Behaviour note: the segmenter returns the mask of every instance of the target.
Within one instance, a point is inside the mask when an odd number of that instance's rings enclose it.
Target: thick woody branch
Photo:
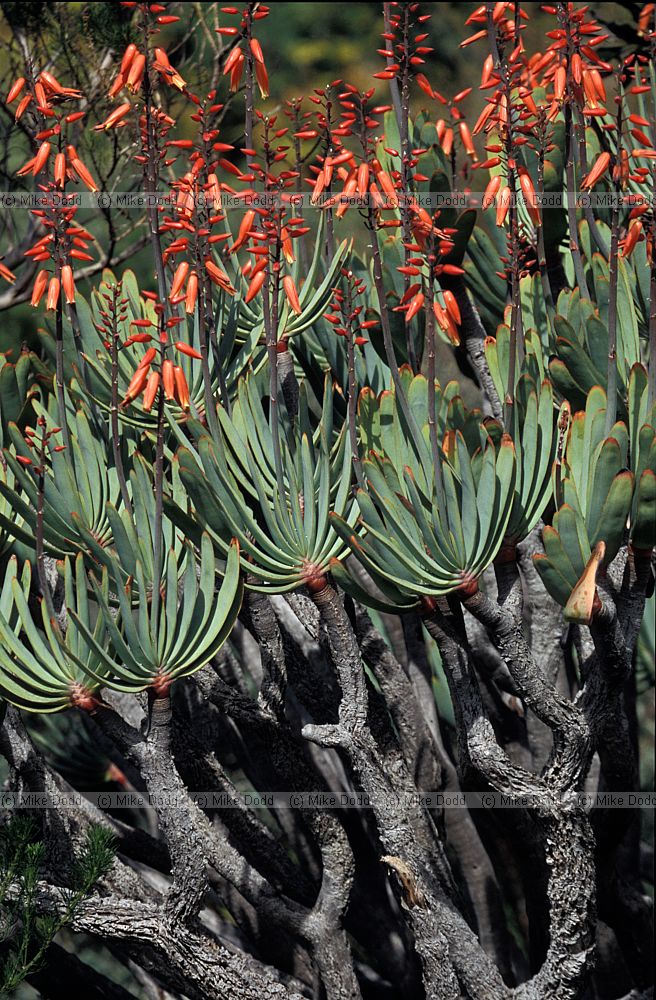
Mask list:
[[[309,813],[305,818],[320,850],[322,866],[321,883],[317,897],[311,908],[297,908],[291,924],[283,919],[283,924],[301,934],[312,946],[315,959],[329,1000],[345,998],[359,998],[359,989],[355,975],[349,943],[342,926],[343,915],[347,907],[353,882],[354,864],[352,852],[343,829],[337,817],[328,811],[318,810]],[[273,720],[269,714],[261,710],[260,718],[242,713],[241,720],[251,741],[259,737],[262,723],[266,724],[268,752],[276,771],[287,789],[307,792],[323,790],[323,785],[301,756],[300,749],[287,726]],[[269,899],[268,907],[277,905]]]
[[[137,899],[108,896],[87,898],[76,909],[71,922],[73,931],[91,934],[108,942],[125,944],[127,950],[146,969],[155,971],[169,987],[197,1000],[206,1000],[208,995],[232,1000],[302,1000],[300,992],[277,981],[268,969],[243,954],[231,954],[220,944],[190,930],[179,921],[162,921],[160,908]],[[68,901],[67,890],[41,882],[38,888],[37,904],[42,914],[63,914]]]
[[[252,590],[247,596],[247,609],[250,627],[260,647],[262,666],[262,678],[258,701],[264,711],[271,714],[274,719],[281,720],[284,716],[285,693],[287,682],[287,669],[282,637],[272,604],[266,595]]]
[[[541,968],[535,977],[515,990],[512,995],[518,1000],[578,1000],[593,957],[595,924],[594,841],[588,818],[581,807],[565,808],[554,818],[540,820],[547,865],[550,872],[548,891],[550,918],[550,940],[547,955]]]
[[[399,735],[399,739],[406,763],[419,786],[426,791],[434,791],[441,787],[441,770],[439,752],[417,699],[411,681],[364,609],[356,607],[356,624],[362,657],[373,672],[379,684]]]
[[[174,881],[169,913],[171,919],[180,913],[192,915],[199,908],[208,864],[210,865],[256,907],[289,929],[298,931],[305,911],[303,907],[279,895],[263,877],[249,865],[234,847],[226,841],[218,842],[214,836],[208,818],[192,800],[177,771],[171,754],[158,746],[159,739],[150,742],[120,718],[116,712],[104,706],[97,711],[97,720],[105,733],[116,742],[121,751],[137,763],[150,793],[156,796],[156,811],[163,835],[172,857]]]
[[[468,759],[479,773],[498,791],[518,796],[536,794],[547,791],[540,780],[513,764],[496,740],[493,729],[484,709],[476,676],[469,659],[463,623],[456,618],[445,599],[439,599],[435,609],[424,616],[424,621],[430,635],[435,639],[441,654],[457,718],[461,762]]]
[[[311,594],[311,599],[319,611],[321,621],[326,630],[332,660],[338,676],[342,692],[342,697],[339,710],[340,728],[351,734],[358,732],[366,725],[367,711],[367,699],[365,678],[360,651],[357,640],[343,606],[335,588],[327,581],[320,590]]]
[[[173,762],[171,747],[171,705],[169,697],[151,699],[150,730],[144,739],[111,709],[102,707],[96,713],[96,720],[103,731],[118,744],[120,749],[137,764],[149,792],[156,797],[155,809],[161,831],[171,857],[173,881],[167,901],[167,913],[170,920],[188,921],[197,916],[206,886],[206,863],[201,835],[190,811],[176,803],[184,803],[186,790]]]
[[[550,944],[546,959],[536,977],[514,992],[522,1000],[566,997],[574,999],[590,964],[594,937],[594,847],[588,820],[583,811],[560,806],[547,793],[547,785],[506,761],[491,732],[479,743],[483,711],[475,678],[463,649],[464,643],[453,620],[446,612],[445,601],[427,617],[426,624],[439,645],[459,720],[459,726],[467,735],[467,748],[473,761],[493,785],[501,790],[510,789],[512,794],[531,793],[543,801],[537,810],[538,824],[550,874],[548,889],[550,909]],[[479,619],[489,627],[496,618],[492,613],[497,607],[490,602],[489,615],[481,615]],[[531,698],[536,699],[541,689],[530,683]],[[506,640],[499,640],[499,647],[507,662]],[[563,741],[558,755],[565,755],[570,750]],[[553,766],[558,774],[560,761],[557,755]],[[555,710],[551,704],[547,716],[553,719]],[[475,604],[473,612],[480,611],[480,605]],[[521,682],[507,663],[521,688]],[[499,639],[499,629],[492,634]],[[502,612],[509,619],[509,612]]]
[[[487,628],[525,701],[539,719],[550,727],[554,735],[555,759],[550,776],[550,783],[564,791],[579,782],[583,765],[588,762],[590,735],[586,718],[577,705],[562,697],[537,668],[524,634],[522,624],[513,614],[496,604],[479,590],[474,595],[463,600],[463,606]]]
[[[399,749],[388,743],[382,747],[376,743],[367,720],[369,709],[364,677],[359,692],[358,708],[365,713],[364,722],[354,726],[345,698],[344,686],[353,685],[355,678],[342,679],[345,664],[335,661],[343,688],[338,725],[304,726],[303,736],[324,746],[338,747],[345,753],[355,770],[359,785],[371,802],[385,856],[383,860],[396,873],[422,965],[424,986],[428,1000],[447,1000],[461,996],[460,983],[466,984],[469,995],[478,1000],[500,1000],[508,994],[500,976],[449,897],[453,885],[436,831],[425,809],[416,801],[416,789]],[[328,621],[329,630],[338,626],[338,634],[330,639],[333,652],[357,648],[357,643],[351,625],[340,604],[341,613]],[[486,982],[486,994],[481,992],[481,982]],[[353,670],[356,664],[351,660],[349,666]],[[331,595],[325,595],[333,607]]]

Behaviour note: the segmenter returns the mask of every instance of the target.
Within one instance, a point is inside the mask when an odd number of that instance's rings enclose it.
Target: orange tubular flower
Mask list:
[[[171,65],[165,51],[160,48],[155,48],[154,52],[155,56],[154,68],[156,68],[166,80],[169,83],[181,91],[185,90],[186,82],[181,76]]]
[[[127,77],[126,84],[129,90],[135,92],[140,88],[146,65],[146,56],[139,52],[134,58]]]
[[[148,349],[139,363],[137,370],[138,371],[144,370],[148,371],[152,362],[157,355],[157,349],[153,347]]]
[[[245,58],[240,49],[236,49],[237,57],[230,73],[230,88],[231,92],[236,92],[239,88],[245,64]]]
[[[590,106],[594,109],[597,105],[598,96],[597,91],[589,70],[586,69],[583,73],[582,80],[583,88],[586,99]]]
[[[286,296],[291,308],[296,315],[300,315],[302,311],[299,300],[298,293],[293,278],[290,276],[283,276],[283,288]]]
[[[211,258],[207,258],[204,263],[207,273],[211,280],[229,294],[234,295],[236,291],[232,285],[227,275],[222,269],[217,266]]]
[[[325,183],[322,171],[317,176],[314,185],[311,197],[312,204],[315,204],[325,187]]]
[[[540,215],[536,201],[536,193],[530,175],[523,168],[519,175],[520,186],[524,197],[526,208],[531,219],[536,226],[540,226]]]
[[[501,164],[501,158],[498,156],[494,156],[483,162],[478,164],[479,168],[484,169],[490,169],[497,166]]]
[[[29,105],[32,101],[32,95],[27,93],[21,100],[17,108],[15,115],[15,121],[19,121],[22,116]]]
[[[441,144],[445,156],[450,156],[453,146],[453,129],[449,127],[445,129],[444,135]]]
[[[181,341],[177,341],[174,345],[176,349],[187,356],[198,360],[202,360],[202,355],[197,351],[189,345]]]
[[[36,155],[33,160],[31,171],[34,176],[41,172],[45,166],[48,160],[51,150],[51,145],[48,141],[42,143]]]
[[[458,331],[452,317],[440,305],[436,300],[433,303],[433,311],[438,324],[442,330],[446,333],[452,343],[456,346],[460,344],[460,339]],[[444,292],[446,302],[446,294]]]
[[[41,270],[37,276],[34,284],[31,299],[31,304],[34,308],[38,306],[47,286],[49,275],[47,271]]]
[[[496,220],[497,227],[503,226],[510,207],[511,195],[510,187],[506,184],[500,191],[497,203]]]
[[[264,64],[264,59],[261,47],[259,41],[254,38],[250,38],[250,48],[255,60],[260,63]]]
[[[250,208],[246,212],[241,222],[236,240],[230,248],[230,252],[234,252],[241,247],[245,243],[252,228],[256,217],[256,212]]]
[[[418,292],[411,301],[405,315],[405,322],[409,323],[419,311],[423,305],[425,297],[422,292]]]
[[[124,53],[121,64],[120,71],[121,75],[127,73],[133,62],[138,51],[136,45],[130,43],[127,47]]]
[[[144,410],[148,413],[151,409],[155,400],[160,383],[160,375],[158,371],[154,371],[149,374],[144,392],[143,405]]]
[[[264,270],[260,270],[255,274],[250,283],[244,301],[245,303],[249,303],[258,294],[262,287],[266,278],[266,274]]]
[[[198,289],[198,277],[196,272],[192,271],[189,277],[187,284],[185,302],[185,309],[187,313],[192,313],[194,312],[197,299]]]
[[[42,71],[39,78],[40,82],[44,84],[48,91],[58,96],[65,97],[80,97],[82,93],[74,89],[63,87],[55,77],[50,73],[46,71]]]
[[[175,399],[175,379],[173,363],[169,359],[165,359],[162,365],[162,382],[166,398],[171,400]]]
[[[115,97],[123,88],[125,85],[125,78],[123,74],[119,73],[112,84],[108,92],[108,97],[111,98]]]
[[[356,190],[359,195],[364,195],[367,193],[369,182],[369,167],[368,163],[364,162],[358,168],[356,182]]]
[[[12,271],[1,262],[0,263],[0,277],[11,283],[15,282],[16,278]]]
[[[443,293],[447,314],[453,319],[455,323],[460,324],[461,322],[461,315],[460,310],[454,295],[450,290],[443,291]]]
[[[638,19],[638,29],[640,34],[645,35],[650,31],[650,20],[653,16],[654,8],[654,3],[648,3],[643,6]]]
[[[184,261],[180,263],[175,272],[171,286],[169,296],[169,300],[173,301],[179,294],[186,280],[189,270],[189,264]]]
[[[43,113],[49,110],[48,103],[44,89],[41,83],[37,82],[34,87],[35,97],[38,109]]]
[[[150,365],[145,365],[138,368],[129,384],[126,394],[121,404],[123,406],[135,399],[142,391],[147,382],[149,375],[149,371]]]
[[[333,163],[331,157],[325,157],[323,164],[323,168],[324,182],[326,186],[330,185],[333,175]]]
[[[23,176],[31,172],[34,162],[34,158],[29,159],[17,172],[17,176]]]
[[[376,179],[382,190],[389,198],[396,199],[397,193],[393,183],[387,172],[381,169],[376,172]]]
[[[15,100],[16,100],[21,93],[27,80],[23,77],[18,77],[10,89],[5,102],[10,105]]]
[[[239,62],[240,58],[243,59],[243,55],[239,46],[236,46],[229,54],[224,67],[223,74],[226,75],[230,74]]]
[[[189,409],[189,391],[185,375],[180,366],[174,366],[175,392],[175,397],[180,406],[185,410]]]
[[[598,99],[602,104],[606,102],[607,97],[604,83],[599,70],[595,68],[589,68],[588,73],[590,78],[595,92]]]
[[[641,221],[635,221],[630,227],[626,238],[624,244],[622,252],[622,256],[626,258],[630,256],[636,245],[640,240],[643,232],[643,227]]]
[[[482,30],[477,32],[460,43],[460,48],[463,48],[487,36],[487,30]]]
[[[113,110],[105,121],[95,126],[94,130],[100,131],[107,130],[117,126],[128,113],[131,109],[131,104],[127,102]]]
[[[59,297],[60,289],[60,280],[53,276],[50,279],[48,287],[47,299],[46,306],[47,310],[53,310],[56,308]]]
[[[61,282],[64,292],[67,304],[75,304],[75,289],[73,273],[72,269],[70,265],[64,265],[61,269]]]
[[[67,154],[71,168],[78,177],[93,194],[99,190],[92,176],[77,154],[74,146],[67,146]]]
[[[213,201],[213,205],[216,210],[221,207],[221,195],[219,182],[215,173],[209,173],[208,178],[207,189]]]
[[[435,95],[434,91],[424,74],[418,73],[415,76],[415,81],[422,91],[429,97],[433,99]]]
[[[473,134],[476,135],[480,133],[484,128],[489,118],[494,114],[495,108],[492,103],[488,103],[479,116],[473,130]],[[442,143],[443,135],[439,137],[439,129],[438,131],[438,137],[440,138],[440,142]]]
[[[631,135],[642,145],[648,148],[652,147],[651,146],[651,140],[642,130],[634,127],[631,131]]]
[[[256,78],[262,99],[269,97],[269,82],[266,68],[263,62],[256,61],[254,66]]]
[[[494,68],[494,60],[491,54],[486,57],[483,65],[481,77],[481,82],[480,89],[486,88],[493,74]]]
[[[600,155],[581,185],[582,189],[591,189],[606,171],[610,165],[611,159],[610,153],[605,152]]]
[[[55,158],[54,173],[54,177],[55,183],[58,187],[63,188],[65,183],[66,175],[66,158],[64,153],[58,153]]]
[[[466,153],[476,163],[478,159],[471,134],[467,125],[463,120],[458,125],[461,140]]]
[[[356,194],[358,187],[358,181],[355,172],[352,172],[346,181],[340,198],[344,198],[340,202],[339,206],[336,211],[336,218],[343,218],[349,207],[349,199]],[[363,193],[366,193],[366,189]]]
[[[283,255],[288,264],[294,263],[295,257],[293,250],[293,246],[292,239],[287,229],[284,226],[281,232],[281,244]]]
[[[563,99],[565,92],[567,75],[565,66],[561,64],[556,71],[554,78],[554,98],[559,101]]]
[[[612,172],[613,180],[619,181],[623,186],[628,182],[630,173],[629,158],[627,150],[622,149],[619,154],[619,158],[616,162]]]

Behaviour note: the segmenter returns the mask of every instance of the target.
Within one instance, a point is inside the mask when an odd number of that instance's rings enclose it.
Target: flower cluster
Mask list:
[[[342,268],[340,272],[342,284],[334,288],[329,312],[324,314],[324,318],[332,325],[336,335],[344,338],[351,339],[354,346],[363,347],[368,341],[366,331],[378,325],[378,319],[366,320],[362,319],[364,306],[355,302],[365,294],[365,282],[363,278],[357,278],[351,269]]]
[[[240,178],[248,183],[259,182],[269,196],[265,205],[247,208],[242,218],[235,239],[227,250],[233,255],[244,249],[249,257],[240,270],[249,284],[243,301],[249,303],[264,290],[267,300],[270,293],[273,310],[277,309],[278,290],[281,286],[292,311],[299,315],[301,311],[299,292],[291,274],[283,274],[284,263],[291,264],[295,261],[294,242],[309,231],[304,218],[294,214],[292,189],[296,186],[297,172],[284,166],[280,169],[277,165],[286,162],[289,144],[279,142],[289,134],[289,127],[278,128],[277,115],[267,116],[258,111],[255,118],[261,129],[262,156],[250,155],[247,173]],[[247,207],[256,193],[251,186],[239,192]]]
[[[247,86],[252,87],[252,75],[254,70],[261,97],[266,98],[269,93],[269,81],[263,54],[259,41],[252,34],[253,23],[267,17],[270,11],[269,7],[257,2],[251,2],[246,5],[241,12],[235,7],[223,7],[220,11],[228,16],[240,16],[240,25],[219,27],[216,30],[219,35],[237,40],[224,63],[223,74],[229,78],[230,91],[236,92],[239,88],[246,68]]]
[[[36,151],[17,172],[18,176],[33,175],[42,194],[42,207],[31,211],[46,232],[24,253],[26,257],[37,263],[52,262],[52,269],[39,269],[34,282],[31,301],[33,306],[38,305],[47,289],[47,309],[56,309],[62,288],[68,305],[75,303],[75,286],[72,262],[94,260],[87,251],[92,235],[73,221],[78,207],[65,197],[67,182],[80,181],[92,192],[99,190],[91,174],[80,158],[74,145],[67,141],[68,130],[86,115],[81,111],[67,112],[66,105],[83,97],[79,91],[62,86],[53,74],[43,71],[30,84],[24,76],[16,80],[7,96],[7,103],[11,104],[20,99],[15,116],[17,120],[27,114],[25,122],[33,140]]]
[[[28,448],[32,452],[32,456],[18,454],[15,459],[21,464],[32,469],[37,476],[43,476],[48,468],[47,457],[50,452],[56,453],[64,451],[66,447],[64,444],[56,444],[52,442],[62,431],[62,427],[47,428],[45,416],[38,416],[35,427],[26,427],[23,432],[23,439]]]
[[[193,313],[200,293],[202,303],[210,298],[208,282],[230,295],[235,295],[235,290],[226,272],[216,261],[213,254],[214,247],[229,240],[231,234],[223,227],[220,232],[213,231],[218,225],[225,222],[225,215],[220,211],[222,186],[217,173],[219,169],[241,177],[241,173],[225,156],[234,146],[222,142],[216,120],[224,105],[216,103],[216,91],[211,91],[204,99],[188,92],[188,97],[197,108],[191,116],[198,129],[197,140],[172,140],[166,143],[167,148],[188,158],[189,169],[170,185],[175,196],[172,214],[165,214],[159,232],[171,234],[174,238],[164,250],[164,262],[184,256],[176,268],[170,285],[169,300],[174,306],[183,301],[186,312]],[[231,190],[225,183],[222,188]]]

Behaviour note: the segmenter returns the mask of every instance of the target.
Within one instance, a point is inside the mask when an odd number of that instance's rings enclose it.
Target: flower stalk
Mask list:
[[[123,505],[131,520],[133,515],[132,506],[127,485],[122,455],[119,419],[118,355],[119,344],[118,339],[118,323],[119,301],[121,287],[120,283],[114,285],[111,290],[111,300],[108,304],[111,311],[111,325],[109,333],[110,354],[111,362],[111,386],[110,421],[113,456]]]
[[[607,381],[607,402],[605,430],[608,436],[615,422],[617,410],[618,371],[617,366],[617,312],[618,288],[619,232],[620,218],[619,203],[622,187],[622,143],[623,109],[622,81],[620,76],[618,80],[616,123],[617,150],[613,172],[614,188],[615,197],[613,203],[611,215],[611,240],[609,260],[608,338]]]
[[[71,442],[67,415],[64,370],[63,318],[63,297],[60,289],[57,301],[55,313],[56,367],[55,379],[58,408],[64,444],[71,455]],[[57,260],[56,269],[56,279],[61,283],[61,266]]]
[[[587,284],[579,240],[575,192],[576,193],[575,167],[576,155],[576,142],[572,108],[574,100],[572,74],[572,57],[574,53],[574,42],[570,17],[567,4],[559,3],[558,8],[561,21],[566,32],[567,47],[566,87],[564,108],[565,134],[566,177],[567,209],[569,231],[569,247],[572,255],[576,280],[582,297],[589,299],[590,295]]]
[[[40,589],[51,621],[56,622],[56,614],[49,582],[45,565],[44,540],[44,507],[47,452],[47,444],[48,436],[45,429],[45,421],[40,417],[37,423],[41,433],[39,444],[39,463],[36,469],[37,491],[35,546],[37,568]]]
[[[436,400],[436,339],[434,301],[434,290],[432,274],[425,283],[425,305],[427,348],[427,376],[428,418],[429,436],[431,449],[436,496],[441,499],[444,494],[442,471],[442,453],[437,435],[436,414],[437,405]]]

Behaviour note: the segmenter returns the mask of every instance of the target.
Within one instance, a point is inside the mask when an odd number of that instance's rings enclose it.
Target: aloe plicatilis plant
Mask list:
[[[380,66],[369,83],[339,80],[273,107],[266,32],[284,30],[284,5],[231,7],[122,3],[118,46],[107,46],[97,87],[71,58],[16,44],[25,67],[8,88],[18,177],[43,195],[26,236],[0,260],[4,308],[30,302],[40,327],[32,347],[0,358],[0,742],[10,792],[44,792],[42,871],[0,870],[0,906],[59,921],[107,948],[116,967],[111,977],[39,944],[0,945],[11,989],[22,977],[49,997],[46,968],[70,978],[71,992],[171,996],[242,998],[544,1000],[647,996],[651,977],[646,829],[634,811],[588,807],[591,791],[637,796],[644,749],[638,735],[653,684],[653,552],[656,541],[656,80],[656,14],[652,3],[627,13],[610,42],[594,8],[559,3],[538,12],[543,48],[527,49],[533,5],[490,3],[469,12],[461,47],[480,56],[480,93],[441,94],[433,83],[440,16],[429,3],[382,4]],[[60,840],[78,846],[96,824],[113,834],[116,856],[76,894]],[[112,172],[128,161],[145,196],[139,238],[114,213]],[[96,193],[110,231],[104,248],[98,219],[70,196]],[[117,792],[135,794],[131,811],[121,812]],[[610,212],[593,198],[612,195]]]

